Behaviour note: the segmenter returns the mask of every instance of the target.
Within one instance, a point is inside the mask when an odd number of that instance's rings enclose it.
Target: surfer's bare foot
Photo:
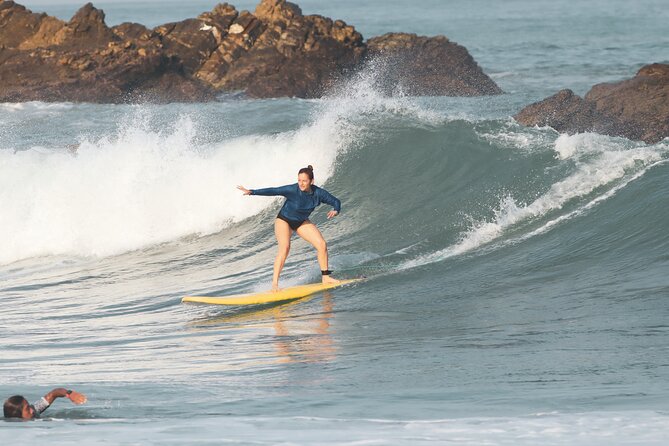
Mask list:
[[[271,292],[273,292],[274,293],[279,291],[279,287],[278,284],[272,284]]]
[[[325,284],[336,284],[340,282],[341,281],[333,278],[329,275],[325,275],[323,276],[322,277],[322,283]]]

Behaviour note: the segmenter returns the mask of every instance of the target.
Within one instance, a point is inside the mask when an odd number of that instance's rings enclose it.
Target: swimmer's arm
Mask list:
[[[84,404],[87,400],[86,396],[80,393],[73,390],[69,390],[64,388],[55,388],[44,396],[43,398],[50,406],[56,398],[61,398],[61,397],[70,399],[74,404]]]

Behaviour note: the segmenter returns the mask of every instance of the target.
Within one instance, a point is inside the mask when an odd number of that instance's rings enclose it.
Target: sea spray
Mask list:
[[[271,135],[253,135],[228,139],[203,146],[196,143],[202,127],[187,115],[183,115],[160,131],[151,128],[150,118],[143,112],[130,114],[115,133],[95,139],[79,136],[80,143],[75,151],[58,148],[0,152],[0,229],[0,264],[30,257],[57,254],[85,256],[106,256],[172,240],[190,234],[210,234],[256,213],[272,204],[272,200],[243,198],[234,186],[240,184],[256,187],[293,182],[296,171],[306,163],[318,166],[319,181],[328,180],[339,145],[336,130],[318,122],[300,129]]]
[[[333,86],[322,102],[325,112],[335,115],[342,119],[346,118],[354,120],[364,118],[368,125],[370,121],[387,124],[388,117],[408,118],[425,125],[438,126],[448,121],[447,117],[441,112],[432,107],[423,106],[415,98],[405,95],[400,85],[396,85],[392,88],[387,88],[386,72],[390,61],[386,58],[377,56],[371,59],[360,69],[348,77],[342,78],[339,83]]]
[[[269,134],[259,133],[234,136],[227,122],[216,122],[224,131],[211,131],[205,112],[158,113],[150,105],[129,107],[120,115],[117,127],[101,135],[71,134],[55,146],[6,147],[0,154],[0,206],[6,210],[0,216],[0,243],[5,247],[0,254],[0,264],[44,255],[107,256],[171,241],[185,236],[213,234],[272,205],[275,199],[242,197],[235,187],[240,184],[252,188],[292,183],[298,169],[308,164],[315,165],[317,185],[325,183],[335,172],[337,159],[364,140],[363,134],[380,121],[398,119],[433,126],[445,122],[442,115],[417,105],[411,98],[385,96],[376,89],[384,70],[371,64],[321,101],[310,101],[312,110],[308,121],[295,129]],[[2,106],[10,113],[64,114],[81,107],[73,104],[22,103]]]

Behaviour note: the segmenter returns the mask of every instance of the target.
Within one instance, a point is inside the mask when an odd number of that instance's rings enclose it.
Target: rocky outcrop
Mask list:
[[[282,96],[319,97],[337,77],[358,66],[365,49],[362,37],[354,28],[339,20],[335,21],[316,15],[304,16],[297,5],[281,0],[264,0],[257,7],[254,14],[242,13],[230,28],[228,34],[218,49],[197,73],[197,77],[222,90],[243,90],[252,97],[277,97]]]
[[[429,38],[405,33],[391,33],[368,40],[367,45],[369,58],[381,59],[385,75],[382,81],[388,91],[399,87],[407,94],[418,95],[475,96],[501,94],[501,89],[485,74],[465,48],[441,36]]]
[[[144,99],[160,101],[181,101],[214,99],[214,90],[185,76],[181,59],[171,59],[163,49],[158,34],[138,24],[125,24],[112,28],[106,26],[103,12],[88,4],[81,8],[68,23],[42,14],[36,14],[11,1],[1,1],[0,6],[0,102],[14,102],[32,100],[55,101],[116,102]]]
[[[597,84],[582,99],[570,90],[563,90],[540,102],[527,106],[516,115],[515,119],[521,124],[529,126],[550,126],[560,132],[571,133],[592,132],[644,141],[648,143],[656,143],[669,136],[669,64],[651,64],[640,69],[634,78],[615,83]]]
[[[125,23],[112,27],[106,26],[103,12],[89,3],[83,7],[67,22],[42,14],[37,14],[12,1],[0,0],[0,102],[35,100],[58,101],[120,102],[130,100],[169,101],[200,101],[213,99],[221,92],[243,91],[251,97],[319,97],[338,80],[359,69],[372,58],[382,58],[391,70],[387,71],[388,86],[402,84],[407,94],[468,95],[496,94],[502,92],[481,70],[465,49],[442,36],[430,38],[407,34],[391,34],[372,39],[367,44],[355,29],[344,22],[315,15],[304,15],[298,6],[283,0],[262,0],[254,12],[238,11],[227,3],[219,4],[211,11],[194,18],[149,29],[138,23]]]

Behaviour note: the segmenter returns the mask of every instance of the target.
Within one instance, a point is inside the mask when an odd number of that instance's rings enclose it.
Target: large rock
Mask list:
[[[386,85],[401,85],[408,94],[461,95],[496,94],[502,92],[481,70],[465,49],[442,36],[430,38],[407,34],[390,34],[364,42],[362,35],[345,22],[316,15],[304,15],[298,6],[284,0],[262,0],[253,13],[246,11],[239,12],[231,5],[223,3],[195,18],[159,26],[151,30],[140,24],[126,23],[109,28],[104,22],[104,13],[89,3],[83,7],[67,22],[42,14],[36,14],[13,2],[0,0],[0,101],[24,101],[28,100],[114,102],[133,100],[169,101],[194,101],[211,100],[220,92],[244,91],[251,97],[319,97],[336,82],[366,65],[370,59],[382,59],[389,69],[385,73]]]
[[[0,48],[18,48],[26,41],[34,37],[40,30],[45,20],[48,16],[45,14],[35,14],[28,10],[24,6],[16,4],[12,1],[0,1]],[[53,18],[55,25],[55,31],[63,26],[65,23]]]
[[[669,64],[653,64],[642,67],[634,78],[615,83],[597,84],[582,99],[569,90],[563,90],[540,102],[527,106],[516,115],[515,119],[523,125],[532,126],[550,126],[561,132],[569,133],[594,132],[614,136],[620,136],[635,140],[642,140],[648,143],[656,143],[669,136]]]
[[[263,0],[252,14],[244,11],[230,28],[227,36],[212,57],[196,75],[216,88],[227,91],[242,90],[254,97],[276,97],[280,96],[319,97],[336,78],[357,65],[365,51],[361,35],[342,21],[335,21],[316,15],[304,16],[297,5],[281,0]]]
[[[572,90],[566,89],[560,91],[554,95],[539,102],[529,105],[519,112],[514,118],[519,122],[527,126],[550,126],[560,132],[585,132],[593,129],[595,120],[595,113],[594,104],[587,103],[584,99],[577,95]]]
[[[69,22],[60,21],[43,14],[34,14],[11,1],[0,2],[0,101],[13,102],[32,100],[55,101],[121,102],[130,100],[177,101],[209,100],[214,98],[213,89],[185,75],[182,61],[178,58],[172,59],[166,54],[159,35],[138,24],[125,24],[112,28],[106,26],[103,12],[88,4],[78,10]]]
[[[384,73],[383,80],[387,89],[401,88],[406,94],[415,95],[472,96],[502,94],[501,89],[484,73],[465,48],[450,41],[442,35],[430,38],[404,33],[390,33],[379,37],[372,38],[367,42],[368,54],[371,58],[380,58]]]

